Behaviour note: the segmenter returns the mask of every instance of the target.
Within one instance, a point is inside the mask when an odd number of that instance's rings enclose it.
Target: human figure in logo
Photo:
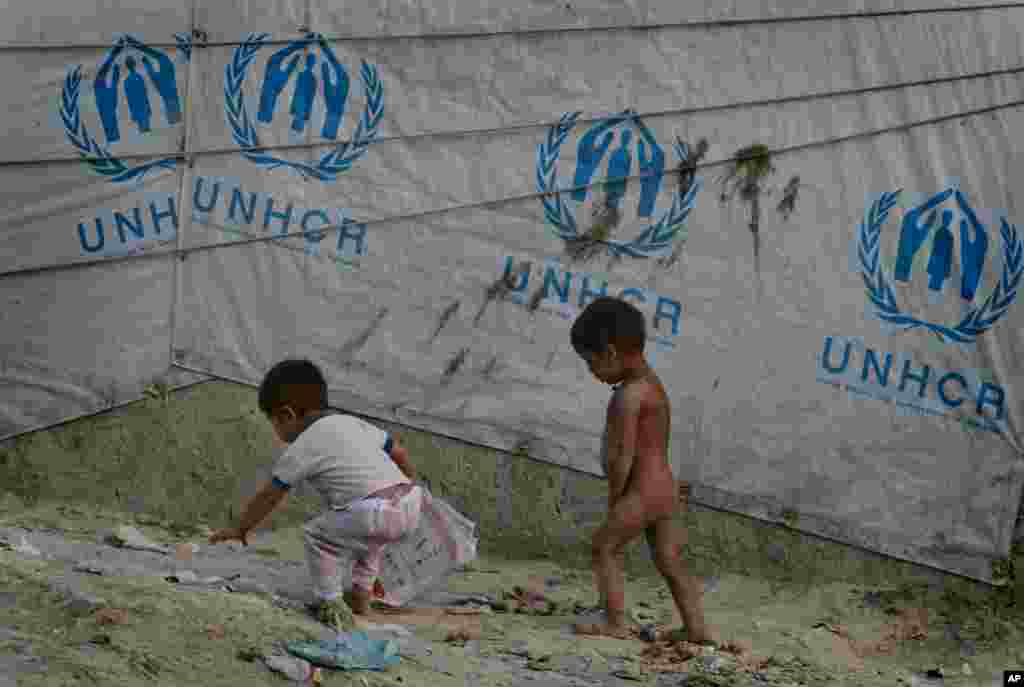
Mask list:
[[[326,116],[322,130],[322,138],[336,140],[345,109],[350,86],[349,78],[343,66],[325,40],[321,39],[320,43],[323,60],[321,64],[321,73],[325,99]]]
[[[575,189],[572,194],[574,200],[580,202],[585,200],[592,177],[613,142],[614,132],[610,130],[626,119],[625,113],[608,118],[591,129],[580,139],[577,151],[577,165],[573,184]],[[597,143],[599,136],[601,141]]]
[[[312,109],[317,90],[317,82],[314,70],[316,59],[315,55],[311,53],[306,56],[306,67],[298,76],[295,90],[293,94],[290,110],[292,117],[292,130],[297,133],[303,132],[312,115]]]
[[[104,130],[106,140],[110,143],[114,143],[120,140],[118,120],[118,97],[120,81],[120,66],[115,62],[124,50],[124,41],[118,41],[100,67],[94,82],[94,93],[98,111]]]
[[[266,65],[257,116],[257,120],[262,123],[271,123],[278,99],[296,69],[301,56],[296,55],[284,69],[282,65],[287,58],[305,47],[305,41],[296,41],[286,46],[271,56]]]
[[[933,210],[953,195],[953,189],[949,189],[936,194],[924,203],[905,213],[903,220],[899,241],[898,251],[894,273],[895,280],[906,283],[910,281],[910,277],[914,257],[926,239],[935,221],[936,214]],[[921,217],[930,211],[926,222],[922,224]]]
[[[150,123],[151,121],[152,109],[150,104],[145,81],[141,75],[136,71],[137,64],[134,56],[129,56],[124,63],[128,72],[125,81],[125,91],[127,98],[130,115],[141,133],[148,133],[151,129]]]
[[[961,298],[969,302],[973,301],[981,278],[981,273],[985,263],[988,244],[987,233],[962,193],[957,190],[956,197],[959,208],[966,218],[960,221],[960,244],[962,277],[961,290]],[[974,229],[974,238],[970,237],[969,227]]]
[[[608,166],[607,207],[614,209],[618,209],[627,189],[628,180],[632,167],[632,154],[630,148],[632,133],[629,129],[623,129],[620,134],[620,146],[610,157]]]
[[[166,54],[152,48],[129,36],[127,40],[129,45],[143,54],[142,62],[146,72],[161,97],[163,102],[166,121],[170,125],[176,124],[182,120],[182,110],[176,80],[176,74],[173,62]]]
[[[638,116],[634,116],[633,121],[637,128],[641,137],[638,143],[638,164],[641,176],[641,193],[638,213],[639,217],[649,217],[653,215],[656,201],[662,181],[665,161],[664,153],[651,132]]]
[[[933,242],[931,254],[927,269],[929,276],[929,290],[936,292],[941,292],[944,283],[951,275],[954,245],[954,236],[948,228],[952,221],[954,211],[946,209],[942,214],[942,225],[936,232]]]

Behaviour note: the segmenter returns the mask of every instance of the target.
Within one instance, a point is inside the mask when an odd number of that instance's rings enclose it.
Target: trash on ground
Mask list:
[[[478,631],[467,628],[463,628],[451,631],[446,635],[445,642],[451,643],[466,642],[480,639],[481,633]]]
[[[342,670],[370,670],[379,671],[396,664],[400,661],[398,643],[391,639],[383,640],[371,638],[363,632],[340,633],[336,639],[311,642],[288,642],[287,649],[290,653],[315,665]]]
[[[290,680],[296,682],[303,682],[312,681],[314,673],[314,668],[309,662],[299,657],[293,656],[286,654],[274,654],[263,656],[263,663],[272,671],[278,673]]]
[[[127,613],[124,609],[110,608],[97,609],[94,616],[98,625],[120,625],[127,622]]]
[[[165,554],[169,552],[168,547],[156,544],[149,540],[143,533],[133,526],[124,525],[118,527],[108,534],[105,538],[106,543],[122,548],[161,553]]]
[[[227,584],[229,591],[236,593],[241,593],[262,595],[271,594],[266,585],[251,579],[241,578]]]
[[[239,649],[236,655],[240,660],[247,662],[254,662],[263,657],[263,653],[258,647],[247,647],[245,648]]]
[[[460,606],[447,608],[445,610],[447,614],[452,615],[475,616],[493,613],[489,606]]]
[[[640,659],[651,670],[655,672],[684,672],[688,669],[684,665],[690,660],[703,654],[702,647],[686,642],[678,642],[660,641],[645,648],[640,654]]]
[[[15,552],[23,555],[34,556],[40,556],[42,555],[40,550],[29,543],[26,537],[22,534],[20,543],[12,547]]]
[[[412,632],[403,625],[393,624],[378,624],[357,619],[360,629],[366,632],[387,633],[391,633],[401,637],[407,637],[412,636]]]
[[[526,589],[517,585],[511,593],[505,592],[504,596],[506,600],[513,603],[513,608],[516,613],[548,615],[552,615],[557,609],[557,604],[549,599],[542,593]]]
[[[199,549],[199,545],[192,543],[187,543],[181,544],[175,547],[175,558],[182,561],[188,561],[192,559],[195,553],[197,553]]]

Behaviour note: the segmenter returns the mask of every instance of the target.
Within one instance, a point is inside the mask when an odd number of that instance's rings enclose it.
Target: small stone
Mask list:
[[[786,557],[786,549],[780,544],[774,542],[767,545],[766,550],[766,555],[772,562],[779,563],[783,562]]]
[[[59,594],[64,598],[64,607],[75,615],[84,615],[89,614],[106,605],[106,600],[84,592],[65,580],[59,578],[48,583],[50,590]]]
[[[86,561],[75,564],[72,571],[101,576],[107,574],[108,570],[104,565],[96,561]]]
[[[17,602],[17,595],[13,592],[3,591],[5,592],[0,592],[0,609],[8,609],[14,607]]]
[[[963,657],[974,657],[977,653],[977,643],[973,640],[962,640],[960,644],[960,651]]]
[[[944,626],[944,638],[950,641],[959,641],[961,638],[961,629],[960,625],[951,623]]]
[[[864,606],[870,608],[880,608],[882,604],[882,594],[878,591],[869,591],[864,593],[863,600]]]
[[[705,656],[701,657],[701,663],[705,670],[713,674],[720,672],[724,664],[723,660],[720,656]]]
[[[657,641],[657,629],[655,625],[647,624],[641,627],[639,634],[642,641],[651,642]]]
[[[166,577],[165,576],[166,581],[178,584],[195,584],[198,580],[198,578],[194,572],[187,570],[182,570]]]
[[[645,679],[642,673],[636,669],[631,667],[626,667],[613,671],[611,675],[623,680],[642,682]]]
[[[713,593],[719,590],[720,586],[720,578],[716,577],[710,577],[705,579],[703,585],[704,589],[704,593]]]

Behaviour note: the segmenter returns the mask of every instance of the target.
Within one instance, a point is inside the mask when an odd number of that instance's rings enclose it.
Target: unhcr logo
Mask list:
[[[576,125],[580,112],[569,113],[562,116],[558,124],[550,128],[544,141],[539,145],[536,169],[537,188],[540,193],[546,219],[553,227],[556,235],[569,245],[595,240],[604,245],[611,256],[645,258],[668,255],[674,242],[686,239],[685,223],[694,206],[701,183],[696,179],[679,193],[671,193],[671,206],[658,215],[656,206],[661,195],[665,172],[666,154],[651,131],[633,110],[626,111],[603,119],[585,131],[576,144],[576,164],[570,194],[559,193],[567,186],[558,182],[558,164],[563,147]],[[630,240],[613,240],[610,236],[611,225],[617,224],[626,210],[624,201],[632,176],[639,176],[640,192],[635,214],[644,228]],[[602,216],[590,227],[582,227],[577,214],[592,194],[591,181],[602,176],[598,173],[604,164],[605,170],[603,185],[604,197],[598,200],[595,210]],[[691,157],[688,145],[677,140],[674,149],[680,167],[687,167]],[[566,194],[573,204],[566,201]]]
[[[271,54],[259,70],[253,67],[268,38],[268,34],[250,34],[235,51],[225,70],[225,115],[234,140],[248,160],[266,169],[289,169],[304,178],[332,182],[364,156],[369,145],[378,135],[384,112],[383,87],[375,67],[362,61],[360,75],[365,96],[365,105],[351,140],[336,144],[314,164],[279,157],[264,148],[259,135],[260,130],[287,120],[292,141],[305,142],[307,133],[320,115],[318,134],[324,141],[337,141],[348,106],[351,83],[346,69],[322,34],[310,33],[304,39],[292,42]],[[258,95],[248,103],[245,86],[252,72],[260,75]],[[286,107],[286,114],[278,111]]]
[[[183,118],[182,101],[178,71],[172,58],[163,51],[148,46],[133,36],[125,35],[117,39],[97,68],[91,83],[85,81],[81,64],[71,68],[62,86],[59,114],[67,139],[92,171],[114,182],[138,182],[153,169],[173,169],[177,163],[176,157],[165,157],[133,166],[114,155],[112,147],[130,137],[147,135],[162,128],[179,126]],[[179,33],[176,38],[182,59],[187,62],[191,56],[191,40]],[[83,101],[83,86],[92,97]],[[88,123],[91,114],[93,109],[97,121]],[[103,139],[97,138],[93,131],[102,131]]]

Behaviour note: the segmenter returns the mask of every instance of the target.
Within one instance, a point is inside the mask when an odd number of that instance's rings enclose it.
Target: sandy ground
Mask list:
[[[553,561],[479,560],[401,613],[376,612],[362,622],[372,636],[395,636],[401,647],[402,663],[383,672],[323,671],[323,685],[499,685],[545,687],[607,687],[625,685],[977,685],[1000,685],[1003,669],[1024,667],[1024,625],[962,599],[928,598],[926,590],[860,588],[849,585],[798,587],[739,576],[704,579],[706,615],[728,645],[712,651],[663,638],[656,641],[579,638],[571,633],[572,622],[599,619],[591,610],[597,599],[588,572],[561,567]],[[288,682],[258,661],[243,660],[239,652],[267,652],[276,641],[332,637],[333,633],[304,614],[308,580],[297,529],[262,533],[247,549],[239,545],[207,546],[198,528],[186,530],[121,514],[44,506],[33,510],[0,511],[0,685],[284,685]],[[680,625],[664,585],[657,579],[629,578],[628,601],[635,620],[667,631]],[[119,525],[132,525],[166,551],[138,551],[105,543],[106,534]],[[517,600],[507,600],[508,613],[498,604],[518,587],[543,595],[556,605],[553,610],[516,613]],[[469,640],[448,641],[455,630],[465,630]],[[928,670],[941,670],[944,678],[927,677]]]

